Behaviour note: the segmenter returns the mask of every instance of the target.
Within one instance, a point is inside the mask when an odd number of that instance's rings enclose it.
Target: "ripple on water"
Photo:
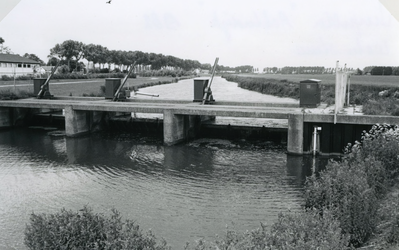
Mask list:
[[[284,151],[263,149],[255,151],[240,148],[237,144],[223,140],[195,141],[188,144],[169,147],[147,144],[141,144],[134,140],[111,138],[104,139],[96,135],[85,138],[81,138],[49,140],[45,135],[37,135],[25,140],[19,139],[17,143],[8,132],[0,132],[0,139],[0,216],[0,241],[13,246],[22,245],[23,231],[31,212],[40,213],[53,213],[62,208],[77,210],[88,204],[97,212],[108,213],[112,207],[118,209],[125,218],[136,220],[144,230],[151,228],[157,236],[164,237],[172,246],[183,246],[185,241],[191,241],[202,236],[210,237],[216,234],[224,233],[226,224],[236,223],[238,232],[258,227],[261,221],[270,224],[280,211],[299,208],[301,201],[300,186],[291,184],[292,176],[288,176],[286,166],[287,160]],[[1,140],[3,136],[11,137],[11,140]]]

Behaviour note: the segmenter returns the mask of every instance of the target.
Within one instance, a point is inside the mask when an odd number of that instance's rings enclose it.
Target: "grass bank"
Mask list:
[[[363,113],[370,115],[388,115],[399,116],[399,77],[372,77],[364,76],[357,78],[353,76],[358,80],[351,82],[350,91],[350,105],[363,105]],[[299,99],[299,81],[309,79],[301,75],[262,75],[258,76],[250,75],[223,75],[226,80],[238,83],[238,87],[266,94],[282,97],[287,97]],[[325,78],[326,82],[322,80],[321,87],[321,102],[326,103],[330,105],[334,104],[335,92],[335,75],[310,75],[314,78]],[[273,76],[275,78],[266,78]]]
[[[105,79],[52,79],[50,82],[50,93],[55,96],[104,96]],[[9,99],[11,94],[13,99],[27,98],[28,97],[33,96],[33,80],[20,80],[15,82],[4,81],[0,81],[0,99]],[[172,83],[183,79],[192,78],[190,77],[173,77],[166,76],[162,77],[145,77],[129,78],[124,86],[131,89],[136,88],[141,88],[156,85]]]

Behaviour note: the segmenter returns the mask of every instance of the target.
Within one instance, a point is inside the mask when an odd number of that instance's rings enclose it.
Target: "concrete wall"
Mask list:
[[[11,113],[12,108],[0,108],[0,128],[7,128],[12,126]]]
[[[200,128],[201,120],[201,116],[197,115],[178,115],[174,114],[172,110],[165,110],[163,115],[164,121],[164,145],[173,145],[181,142],[188,139],[194,138],[197,134]]]
[[[19,108],[0,108],[0,128],[7,128],[17,126],[21,126],[26,125],[28,121],[32,114],[36,113],[34,112],[39,112],[39,109]]]
[[[84,111],[78,110],[74,110],[71,106],[65,107],[65,132],[67,136],[77,136],[91,132],[101,130],[101,128],[103,117],[103,112]]]

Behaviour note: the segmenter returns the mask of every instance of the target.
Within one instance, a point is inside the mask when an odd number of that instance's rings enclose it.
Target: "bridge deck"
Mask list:
[[[330,113],[325,114],[317,111],[317,109],[308,109],[300,108],[299,104],[285,103],[278,104],[274,103],[224,102],[220,102],[210,105],[204,105],[189,101],[176,101],[153,99],[132,99],[122,102],[115,102],[101,98],[91,98],[87,97],[81,98],[73,98],[63,97],[52,99],[41,99],[31,98],[15,100],[4,100],[0,101],[0,107],[32,108],[53,109],[63,109],[67,107],[71,107],[75,110],[115,112],[157,113],[162,114],[166,111],[170,111],[175,114],[188,115],[222,116],[227,117],[242,117],[259,118],[288,119],[289,115],[296,114],[303,114],[304,122],[313,122],[334,123],[334,115]],[[399,117],[387,116],[353,115],[351,114],[337,114],[337,123],[356,124],[371,124],[380,123],[399,124]]]

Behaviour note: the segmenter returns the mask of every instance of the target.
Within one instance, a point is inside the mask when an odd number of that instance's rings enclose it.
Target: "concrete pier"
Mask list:
[[[170,110],[164,110],[164,145],[173,145],[181,142],[195,137],[201,123],[201,117],[197,115],[182,115],[176,114]]]
[[[291,114],[289,115],[288,116],[288,132],[287,145],[287,149],[288,153],[293,154],[303,154],[303,139],[304,119],[303,114]]]
[[[91,132],[95,132],[96,131],[101,130],[101,125],[103,116],[103,112],[84,111],[80,110],[74,110],[72,106],[68,106],[64,108],[65,112],[65,131],[66,135],[72,137],[77,136]]]

